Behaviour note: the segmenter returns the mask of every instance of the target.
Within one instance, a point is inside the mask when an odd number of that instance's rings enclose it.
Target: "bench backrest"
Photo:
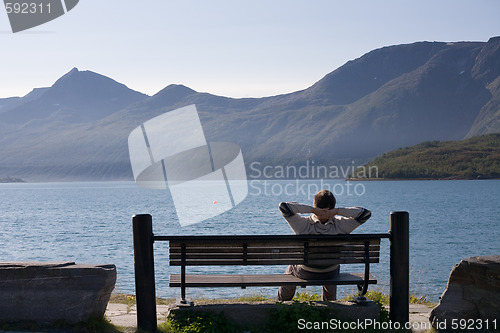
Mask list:
[[[370,234],[368,235],[337,235],[333,236],[321,235],[306,235],[272,236],[268,235],[256,236],[174,236],[168,237],[170,242],[170,265],[175,266],[244,265],[286,265],[293,264],[322,265],[364,263],[375,263],[379,263],[380,239],[387,235]]]

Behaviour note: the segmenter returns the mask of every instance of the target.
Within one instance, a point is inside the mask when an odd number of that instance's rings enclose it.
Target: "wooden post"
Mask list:
[[[134,258],[135,272],[136,299],[137,313],[137,321],[138,329],[151,332],[157,330],[155,286],[154,266],[153,245],[152,218],[150,214],[142,214],[132,216],[133,226]]]
[[[409,321],[409,216],[408,212],[402,211],[400,212],[391,212],[390,217],[390,232],[391,236],[390,241],[390,320],[393,322],[398,322],[403,325]]]

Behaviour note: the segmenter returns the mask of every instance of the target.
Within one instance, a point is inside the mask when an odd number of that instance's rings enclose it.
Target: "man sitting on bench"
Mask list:
[[[293,202],[284,202],[280,203],[279,208],[282,214],[292,229],[296,234],[325,234],[329,235],[344,234],[349,234],[356,228],[368,220],[371,216],[371,212],[363,207],[335,208],[336,200],[333,194],[327,190],[320,190],[314,197],[313,206],[306,205]],[[323,266],[289,265],[284,274],[291,274],[299,278],[306,279],[329,279],[335,277],[339,271],[339,265]],[[295,293],[296,286],[281,286],[278,292],[277,301],[291,301]],[[337,285],[325,285],[322,289],[322,300],[327,301],[336,300]],[[300,216],[299,214],[312,214],[307,217]]]

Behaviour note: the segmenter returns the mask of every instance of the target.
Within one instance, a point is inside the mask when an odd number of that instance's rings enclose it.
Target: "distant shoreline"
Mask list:
[[[26,181],[24,179],[12,177],[2,177],[4,178],[0,178],[0,183],[26,183]]]
[[[445,178],[266,178],[246,179],[249,183],[256,181],[262,182],[271,181],[325,181],[323,182],[332,181],[349,181],[356,182],[367,181],[371,182],[378,181],[438,181],[461,180],[500,180],[500,178],[470,178],[450,177]],[[0,179],[0,184],[7,183],[30,183],[34,184],[41,183],[81,183],[120,182],[127,182],[134,183],[133,180],[61,180],[55,180],[45,181],[47,180],[29,182],[21,178],[5,177]]]
[[[459,180],[499,180],[500,178],[475,178],[453,177],[447,177],[445,178],[347,178],[346,181],[438,181]]]

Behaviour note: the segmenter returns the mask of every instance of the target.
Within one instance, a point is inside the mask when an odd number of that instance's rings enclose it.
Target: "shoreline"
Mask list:
[[[7,176],[9,177],[1,177],[0,179],[0,183],[26,183],[26,181],[25,180],[21,178],[11,177]]]
[[[471,178],[451,177],[447,177],[443,178],[346,178],[345,181],[442,181],[463,180],[496,180],[500,180],[500,178]]]
[[[433,178],[383,178],[378,178],[248,178],[246,182],[259,181],[439,181],[462,180],[500,180],[500,178],[473,178],[455,177]],[[128,183],[135,184],[135,180],[69,180],[31,181],[27,181],[21,178],[3,177],[5,178],[0,178],[0,184],[57,184],[61,183],[65,184],[78,183],[110,183],[108,182],[117,183]]]

